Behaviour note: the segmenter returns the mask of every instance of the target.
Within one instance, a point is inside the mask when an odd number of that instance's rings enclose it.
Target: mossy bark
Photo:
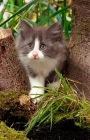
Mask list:
[[[70,54],[68,62],[69,64],[68,72],[68,76],[69,78],[80,82],[80,84],[78,83],[77,85],[75,82],[74,86],[77,91],[82,92],[84,91],[85,95],[90,98],[90,1],[86,0],[74,0],[72,4],[73,13],[74,17],[74,23],[72,25],[72,32],[69,43]]]
[[[24,129],[24,125],[30,120],[35,111],[37,107],[37,106],[33,104],[33,103],[30,99],[30,97],[26,94],[28,93],[24,91],[22,92],[8,92],[6,95],[4,92],[0,92],[0,121],[5,121],[8,126],[11,126],[17,129],[22,130]]]
[[[24,126],[28,121],[29,120],[30,120],[36,109],[36,107],[30,99],[29,95],[28,97],[29,85],[28,78],[26,73],[19,59],[18,60],[18,55],[15,48],[15,42],[11,29],[0,29],[0,121],[5,121],[8,126],[11,126],[19,130],[25,129]]]

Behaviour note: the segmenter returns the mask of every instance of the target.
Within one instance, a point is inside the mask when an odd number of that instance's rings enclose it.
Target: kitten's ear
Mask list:
[[[33,30],[31,26],[24,20],[21,20],[20,23],[20,33],[21,37],[24,37],[22,38],[27,37],[25,36],[29,34],[31,30]]]
[[[62,39],[62,30],[61,26],[59,22],[57,22],[55,23],[49,27],[46,31],[47,35],[52,37],[55,38],[53,37],[57,38],[60,37],[58,38]]]

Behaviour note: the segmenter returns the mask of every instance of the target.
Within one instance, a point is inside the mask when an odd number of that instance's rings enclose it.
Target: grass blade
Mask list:
[[[39,0],[32,0],[32,1],[26,4],[16,12],[10,17],[2,23],[0,25],[1,26],[7,22],[11,19],[25,10],[28,10],[26,9],[30,8],[30,6],[31,6],[37,2]]]
[[[50,16],[48,17],[44,20],[45,19],[42,20],[37,24],[42,25],[43,25],[49,21],[49,20],[57,15],[67,9],[71,7],[71,5],[70,5],[68,6],[67,6],[57,11]]]

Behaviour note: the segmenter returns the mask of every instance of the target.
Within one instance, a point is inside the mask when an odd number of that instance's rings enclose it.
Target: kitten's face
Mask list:
[[[32,60],[36,60],[34,61],[39,60],[37,61],[42,60],[44,60],[46,58],[54,58],[58,57],[58,54],[59,56],[61,49],[62,51],[62,45],[61,45],[63,40],[62,37],[61,28],[59,23],[56,23],[51,26],[48,28],[32,27],[26,22],[25,21],[21,21],[20,26],[20,34],[18,44],[19,48],[18,49],[21,54],[25,57],[27,57],[27,59]]]
[[[39,60],[44,58],[44,55],[42,51],[45,49],[45,44],[42,43],[41,45],[39,38],[37,36],[34,40],[34,42],[32,39],[31,43],[28,44],[28,48],[29,48],[27,56],[29,59],[35,60]]]

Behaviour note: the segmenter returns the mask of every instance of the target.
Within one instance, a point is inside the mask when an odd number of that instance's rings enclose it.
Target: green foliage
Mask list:
[[[56,72],[60,79],[59,83],[58,88],[46,88],[47,93],[45,94],[44,95],[43,101],[39,104],[37,111],[34,115],[31,120],[27,125],[27,127],[25,131],[26,136],[32,129],[36,124],[41,125],[41,124],[44,125],[48,123],[50,123],[50,129],[51,129],[53,124],[63,119],[70,119],[74,121],[74,122],[80,126],[85,127],[86,127],[90,128],[90,102],[85,99],[84,94],[82,98],[79,97],[77,93],[69,84],[67,79],[63,78],[63,77],[56,69]]]
[[[72,5],[67,5],[67,1],[65,0],[57,0],[53,1],[45,0],[33,0],[27,3],[23,2],[23,0],[9,0],[4,4],[3,8],[0,8],[0,26],[4,27],[2,28],[6,28],[8,27],[12,28],[15,34],[17,33],[17,30],[19,22],[20,19],[24,19],[33,25],[42,26],[51,25],[53,23],[58,21],[61,22],[63,30],[66,36],[66,39],[68,39],[71,31],[70,25],[72,21],[71,6]],[[2,3],[1,4],[2,6]]]
[[[22,132],[18,132],[16,131],[12,128],[7,127],[5,123],[4,122],[0,122],[0,140],[28,140],[30,139],[26,138]]]

